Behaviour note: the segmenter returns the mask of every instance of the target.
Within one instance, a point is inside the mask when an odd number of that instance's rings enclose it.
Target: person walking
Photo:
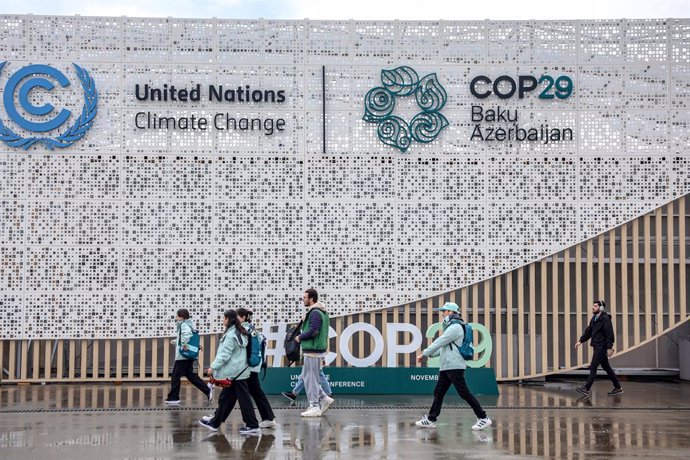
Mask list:
[[[257,407],[262,420],[259,424],[260,428],[276,428],[275,416],[267,397],[261,387],[259,376],[265,356],[262,354],[260,363],[254,367],[250,367],[250,375],[247,382],[249,393]],[[251,320],[253,311],[243,308],[238,308],[237,313],[238,317],[243,321],[243,325],[250,335],[260,337],[259,343],[261,343],[263,338],[256,329]]]
[[[223,380],[228,382],[221,392],[218,399],[218,406],[212,418],[203,417],[198,423],[212,431],[218,431],[221,424],[225,422],[238,401],[245,426],[239,429],[239,433],[251,435],[260,433],[247,383],[250,373],[246,350],[249,340],[249,334],[243,326],[235,310],[229,309],[224,312],[224,325],[226,329],[220,340],[216,356],[206,373],[216,380]]]
[[[172,372],[171,381],[171,388],[164,402],[169,405],[180,405],[180,396],[181,378],[183,376],[202,392],[210,403],[213,397],[213,386],[205,383],[194,371],[194,363],[197,359],[190,359],[185,357],[181,354],[180,349],[186,350],[188,344],[192,336],[195,329],[194,324],[187,309],[182,308],[177,311],[176,322],[176,326],[177,338],[170,341],[175,347],[175,361]]]
[[[613,345],[615,341],[614,333],[611,318],[605,310],[605,302],[602,300],[598,300],[593,303],[592,308],[593,317],[585,331],[575,345],[576,350],[584,343],[590,339],[590,346],[593,347],[593,353],[590,365],[590,374],[584,386],[576,388],[579,393],[586,396],[591,395],[591,388],[597,376],[597,370],[600,365],[603,368],[612,382],[614,389],[607,394],[613,396],[622,394],[623,390],[619,381],[608,360],[614,353]]]
[[[302,327],[302,333],[294,338],[301,345],[304,363],[302,370],[301,377],[304,381],[309,408],[300,414],[305,417],[319,417],[333,404],[334,399],[326,395],[319,382],[319,372],[324,358],[328,349],[329,315],[324,305],[318,301],[318,292],[311,287],[303,293],[303,305],[309,309]]]
[[[453,385],[462,399],[469,404],[477,418],[476,423],[472,426],[472,430],[483,430],[493,423],[467,386],[464,375],[467,363],[460,353],[460,349],[464,336],[464,330],[459,313],[458,304],[447,302],[437,311],[443,311],[443,333],[427,348],[417,356],[417,362],[421,363],[426,358],[440,356],[441,361],[438,380],[434,390],[434,399],[428,415],[424,415],[415,425],[424,428],[435,428],[438,417],[440,413],[444,398],[449,388]]]

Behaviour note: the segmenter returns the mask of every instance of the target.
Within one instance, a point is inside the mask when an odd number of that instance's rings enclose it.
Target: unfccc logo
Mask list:
[[[21,128],[32,133],[44,133],[55,130],[65,124],[71,115],[71,110],[61,109],[56,115],[45,121],[33,121],[49,115],[55,111],[55,107],[48,102],[40,106],[33,105],[30,96],[31,92],[38,87],[51,92],[55,87],[54,83],[39,75],[45,75],[52,78],[63,88],[69,86],[70,82],[63,73],[51,66],[34,64],[21,68],[10,77],[5,86],[3,96],[3,103],[6,111],[12,122],[16,123]],[[68,147],[83,137],[92,126],[97,110],[98,94],[96,90],[94,81],[86,70],[77,65],[73,64],[82,86],[85,100],[81,114],[74,124],[60,134],[53,138],[40,135],[36,136],[24,137],[14,132],[0,120],[0,139],[9,146],[26,150],[36,143],[42,143],[49,149]],[[28,119],[18,111],[15,102],[15,95],[18,102],[25,113],[32,116],[32,120]],[[0,62],[0,73],[8,62]]]

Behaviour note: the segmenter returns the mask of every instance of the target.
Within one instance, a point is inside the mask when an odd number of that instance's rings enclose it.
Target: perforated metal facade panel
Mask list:
[[[96,82],[100,100],[94,125],[83,139],[60,151],[37,145],[26,151],[0,143],[0,299],[4,318],[0,338],[167,336],[175,309],[188,307],[204,332],[219,328],[218,315],[225,307],[254,306],[261,321],[291,321],[299,315],[302,289],[316,286],[334,315],[347,314],[398,304],[482,280],[584,240],[690,191],[690,20],[412,22],[223,20],[0,16],[0,61],[8,61],[0,76],[0,90],[14,71],[34,62],[51,65],[73,79],[73,62],[87,69]],[[405,154],[380,142],[375,126],[362,120],[364,95],[380,83],[381,70],[411,66],[421,75],[435,73],[449,96],[443,112],[450,124],[434,142],[415,142]],[[484,106],[519,110],[521,126],[571,126],[574,140],[555,142],[483,142],[471,139],[470,105],[478,103],[468,90],[475,75],[571,75],[575,89],[572,97],[552,104],[534,97],[494,100]],[[135,84],[168,85],[183,87],[218,85],[285,90],[285,103],[172,102],[136,100]],[[284,118],[285,129],[266,136],[266,131],[138,129],[133,119],[141,111],[168,116]],[[83,102],[81,88],[75,83],[50,101],[78,112]],[[322,152],[322,65],[325,69],[326,153]],[[16,129],[3,110],[0,120]],[[412,108],[400,101],[401,114]]]

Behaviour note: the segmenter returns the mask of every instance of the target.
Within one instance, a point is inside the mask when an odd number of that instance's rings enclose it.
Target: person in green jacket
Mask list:
[[[208,376],[212,376],[217,380],[229,379],[232,383],[222,390],[218,399],[218,407],[212,418],[204,417],[198,423],[213,431],[218,431],[221,424],[225,422],[234,407],[235,403],[239,401],[240,409],[245,426],[239,429],[239,433],[251,435],[260,433],[259,424],[255,415],[247,383],[250,374],[250,370],[247,358],[247,346],[249,342],[249,334],[242,325],[242,321],[235,310],[229,309],[224,312],[224,325],[226,329],[220,340],[217,353],[207,372]]]
[[[464,336],[464,331],[457,304],[448,302],[438,310],[443,312],[443,334],[439,337],[423,352],[417,356],[417,362],[421,364],[425,358],[440,356],[440,370],[438,380],[434,392],[434,400],[428,415],[424,415],[420,420],[415,423],[417,427],[428,428],[435,428],[437,419],[440,414],[444,397],[451,385],[454,385],[458,393],[471,407],[477,417],[477,422],[472,426],[472,430],[481,430],[491,425],[491,420],[467,386],[464,376],[466,365],[465,360],[460,353],[460,349]]]
[[[300,414],[305,417],[319,417],[333,404],[334,399],[327,395],[321,387],[319,376],[322,362],[328,350],[329,316],[325,306],[318,299],[318,292],[311,287],[303,293],[303,305],[309,309],[302,328],[302,333],[294,338],[301,344],[304,362],[301,377],[303,379],[310,408]]]
[[[196,387],[205,394],[209,402],[213,399],[213,387],[205,383],[194,371],[194,365],[195,359],[190,359],[183,357],[179,350],[180,346],[184,349],[192,336],[194,328],[194,324],[187,309],[182,308],[177,311],[176,324],[177,337],[170,342],[175,346],[175,363],[172,371],[171,382],[171,388],[164,402],[170,405],[180,405],[180,398],[179,394],[181,385],[181,379],[183,375]]]

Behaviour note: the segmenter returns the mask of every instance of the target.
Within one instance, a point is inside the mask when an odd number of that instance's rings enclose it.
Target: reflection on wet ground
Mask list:
[[[347,458],[364,455],[374,458],[499,458],[507,456],[561,458],[617,457],[622,458],[686,458],[689,447],[690,384],[627,382],[623,396],[607,397],[605,383],[596,384],[592,398],[579,399],[573,389],[579,382],[566,382],[537,387],[501,386],[501,397],[479,397],[495,424],[483,432],[473,432],[470,428],[475,419],[470,409],[450,392],[436,430],[418,429],[413,423],[428,409],[432,396],[340,396],[334,407],[320,419],[302,419],[299,414],[303,403],[290,407],[287,400],[271,397],[279,424],[275,430],[263,430],[262,436],[242,436],[237,432],[242,424],[238,412],[234,411],[219,433],[211,433],[196,423],[201,416],[212,412],[213,407],[203,403],[201,393],[189,386],[183,387],[181,408],[169,408],[161,404],[168,386],[145,386],[63,385],[22,387],[0,386],[0,450],[2,458],[197,458],[207,456],[219,458]]]

